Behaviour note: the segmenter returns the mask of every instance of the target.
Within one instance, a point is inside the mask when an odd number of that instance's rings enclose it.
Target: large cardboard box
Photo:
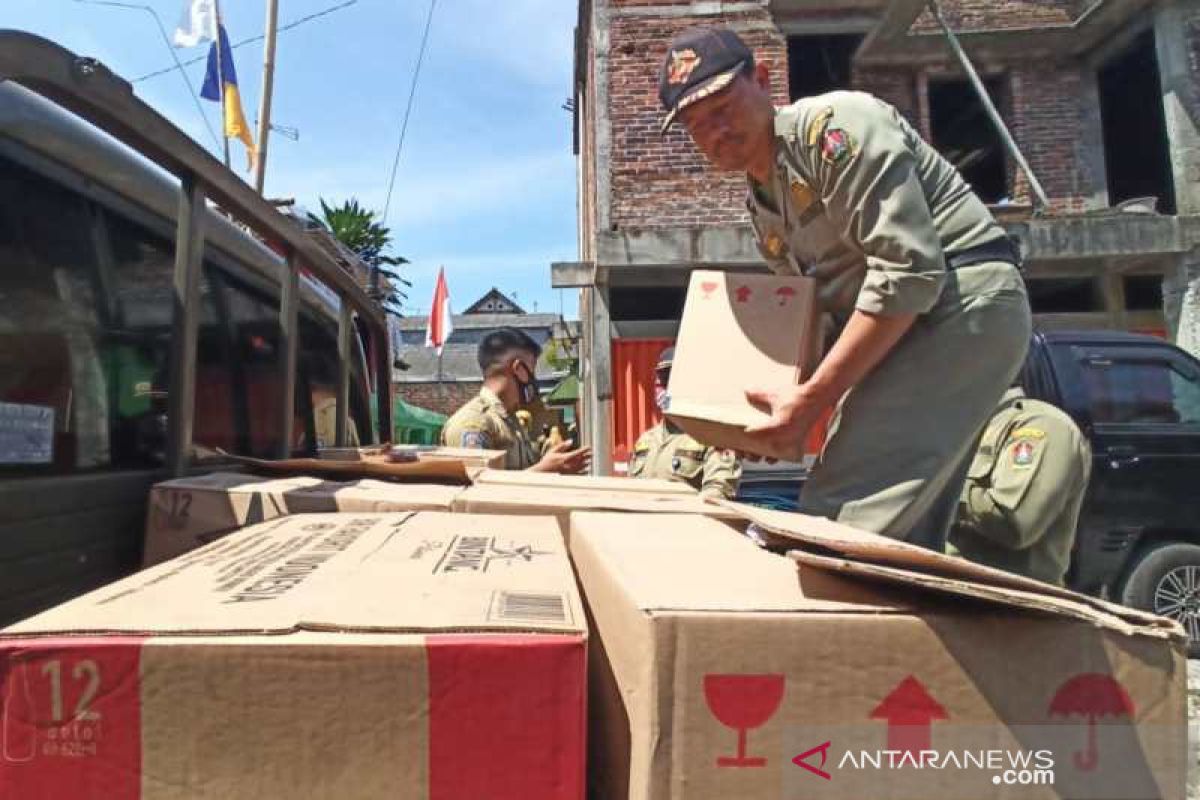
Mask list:
[[[382,463],[389,463],[389,455],[396,453],[409,456],[419,461],[463,461],[473,467],[482,468],[503,468],[505,463],[505,451],[411,445],[381,445],[368,447],[323,448],[317,456],[322,460],[345,461],[378,461]]]
[[[699,493],[686,483],[660,479],[637,479],[622,477],[567,475],[527,471],[512,471],[488,469],[475,477],[475,485],[499,485],[566,490],[612,491],[687,496],[695,497]]]
[[[391,512],[417,510],[450,510],[453,499],[463,487],[435,484],[400,484],[368,479],[348,482],[325,481],[308,477],[269,479],[233,473],[214,473],[159,483],[152,488],[149,501],[144,550],[144,565],[150,566],[173,558],[210,542],[240,527],[294,513],[341,512]]]
[[[570,548],[592,621],[591,740],[592,797],[687,800],[809,798],[920,800],[980,800],[984,798],[1184,798],[1186,667],[1183,632],[1171,622],[904,545],[829,522],[780,512],[746,512],[779,543],[794,549],[787,557],[770,552],[704,517],[573,514]]]
[[[564,538],[570,533],[570,519],[572,512],[582,510],[627,512],[641,514],[686,514],[705,515],[731,523],[744,524],[740,515],[722,506],[711,503],[698,496],[576,489],[572,490],[549,490],[545,488],[495,484],[479,484],[468,488],[455,497],[452,510],[463,513],[527,516],[552,516],[557,519]]]
[[[668,388],[669,402],[664,414],[700,443],[797,462],[804,460],[803,440],[791,448],[767,452],[743,433],[746,427],[770,418],[764,410],[751,405],[744,395],[748,388],[768,389],[796,384],[813,371],[819,357],[819,320],[815,283],[811,278],[756,275],[695,270],[691,275]]]
[[[322,481],[310,477],[267,478],[237,473],[217,473],[183,477],[154,485],[149,493],[144,543],[144,565],[153,565],[170,559],[208,543],[240,527],[277,518],[288,513],[281,494],[287,490],[320,485]]]
[[[0,632],[0,796],[17,800],[151,800],[283,798],[581,800],[584,769],[586,634],[583,612],[560,535],[551,521],[431,513],[299,515],[254,526]]]

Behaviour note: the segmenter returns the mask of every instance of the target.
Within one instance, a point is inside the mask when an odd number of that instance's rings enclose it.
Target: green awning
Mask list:
[[[570,405],[576,403],[579,399],[579,381],[577,376],[573,374],[566,377],[553,389],[549,392],[545,399],[546,405]]]
[[[448,419],[448,417],[434,411],[410,404],[397,397],[393,404],[393,424],[397,427],[419,427],[440,429]]]

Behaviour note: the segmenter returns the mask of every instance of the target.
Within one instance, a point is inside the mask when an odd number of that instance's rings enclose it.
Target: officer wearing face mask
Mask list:
[[[480,393],[452,415],[443,428],[442,441],[443,446],[506,451],[505,469],[575,474],[585,471],[590,464],[590,449],[571,449],[569,443],[563,442],[539,457],[527,430],[517,419],[518,409],[528,409],[535,419],[541,404],[535,376],[536,364],[541,351],[540,346],[524,332],[509,326],[491,332],[481,341],[478,350],[478,360],[484,379]]]
[[[644,433],[636,442],[629,472],[632,478],[658,478],[686,483],[703,494],[731,499],[735,496],[741,473],[741,464],[733,452],[704,446],[669,422],[665,420]],[[655,373],[655,400],[660,410],[666,406],[667,388],[675,348],[667,348],[660,356]]]

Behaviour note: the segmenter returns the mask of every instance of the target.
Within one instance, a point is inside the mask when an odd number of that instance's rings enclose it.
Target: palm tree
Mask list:
[[[361,206],[354,197],[337,206],[331,206],[321,197],[322,219],[309,214],[310,220],[327,228],[337,240],[359,256],[371,269],[369,294],[389,313],[399,316],[400,305],[408,296],[398,285],[411,287],[411,282],[403,278],[395,267],[410,263],[408,259],[398,256],[386,255],[392,244],[391,230],[377,219],[377,214]]]

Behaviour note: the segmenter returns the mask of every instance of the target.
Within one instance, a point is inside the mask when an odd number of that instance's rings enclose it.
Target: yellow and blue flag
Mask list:
[[[200,96],[212,101],[222,103],[224,135],[228,138],[237,138],[245,145],[251,166],[256,158],[255,143],[243,112],[237,78],[228,37],[223,24],[218,24],[218,38],[212,44],[208,57],[206,76]]]

